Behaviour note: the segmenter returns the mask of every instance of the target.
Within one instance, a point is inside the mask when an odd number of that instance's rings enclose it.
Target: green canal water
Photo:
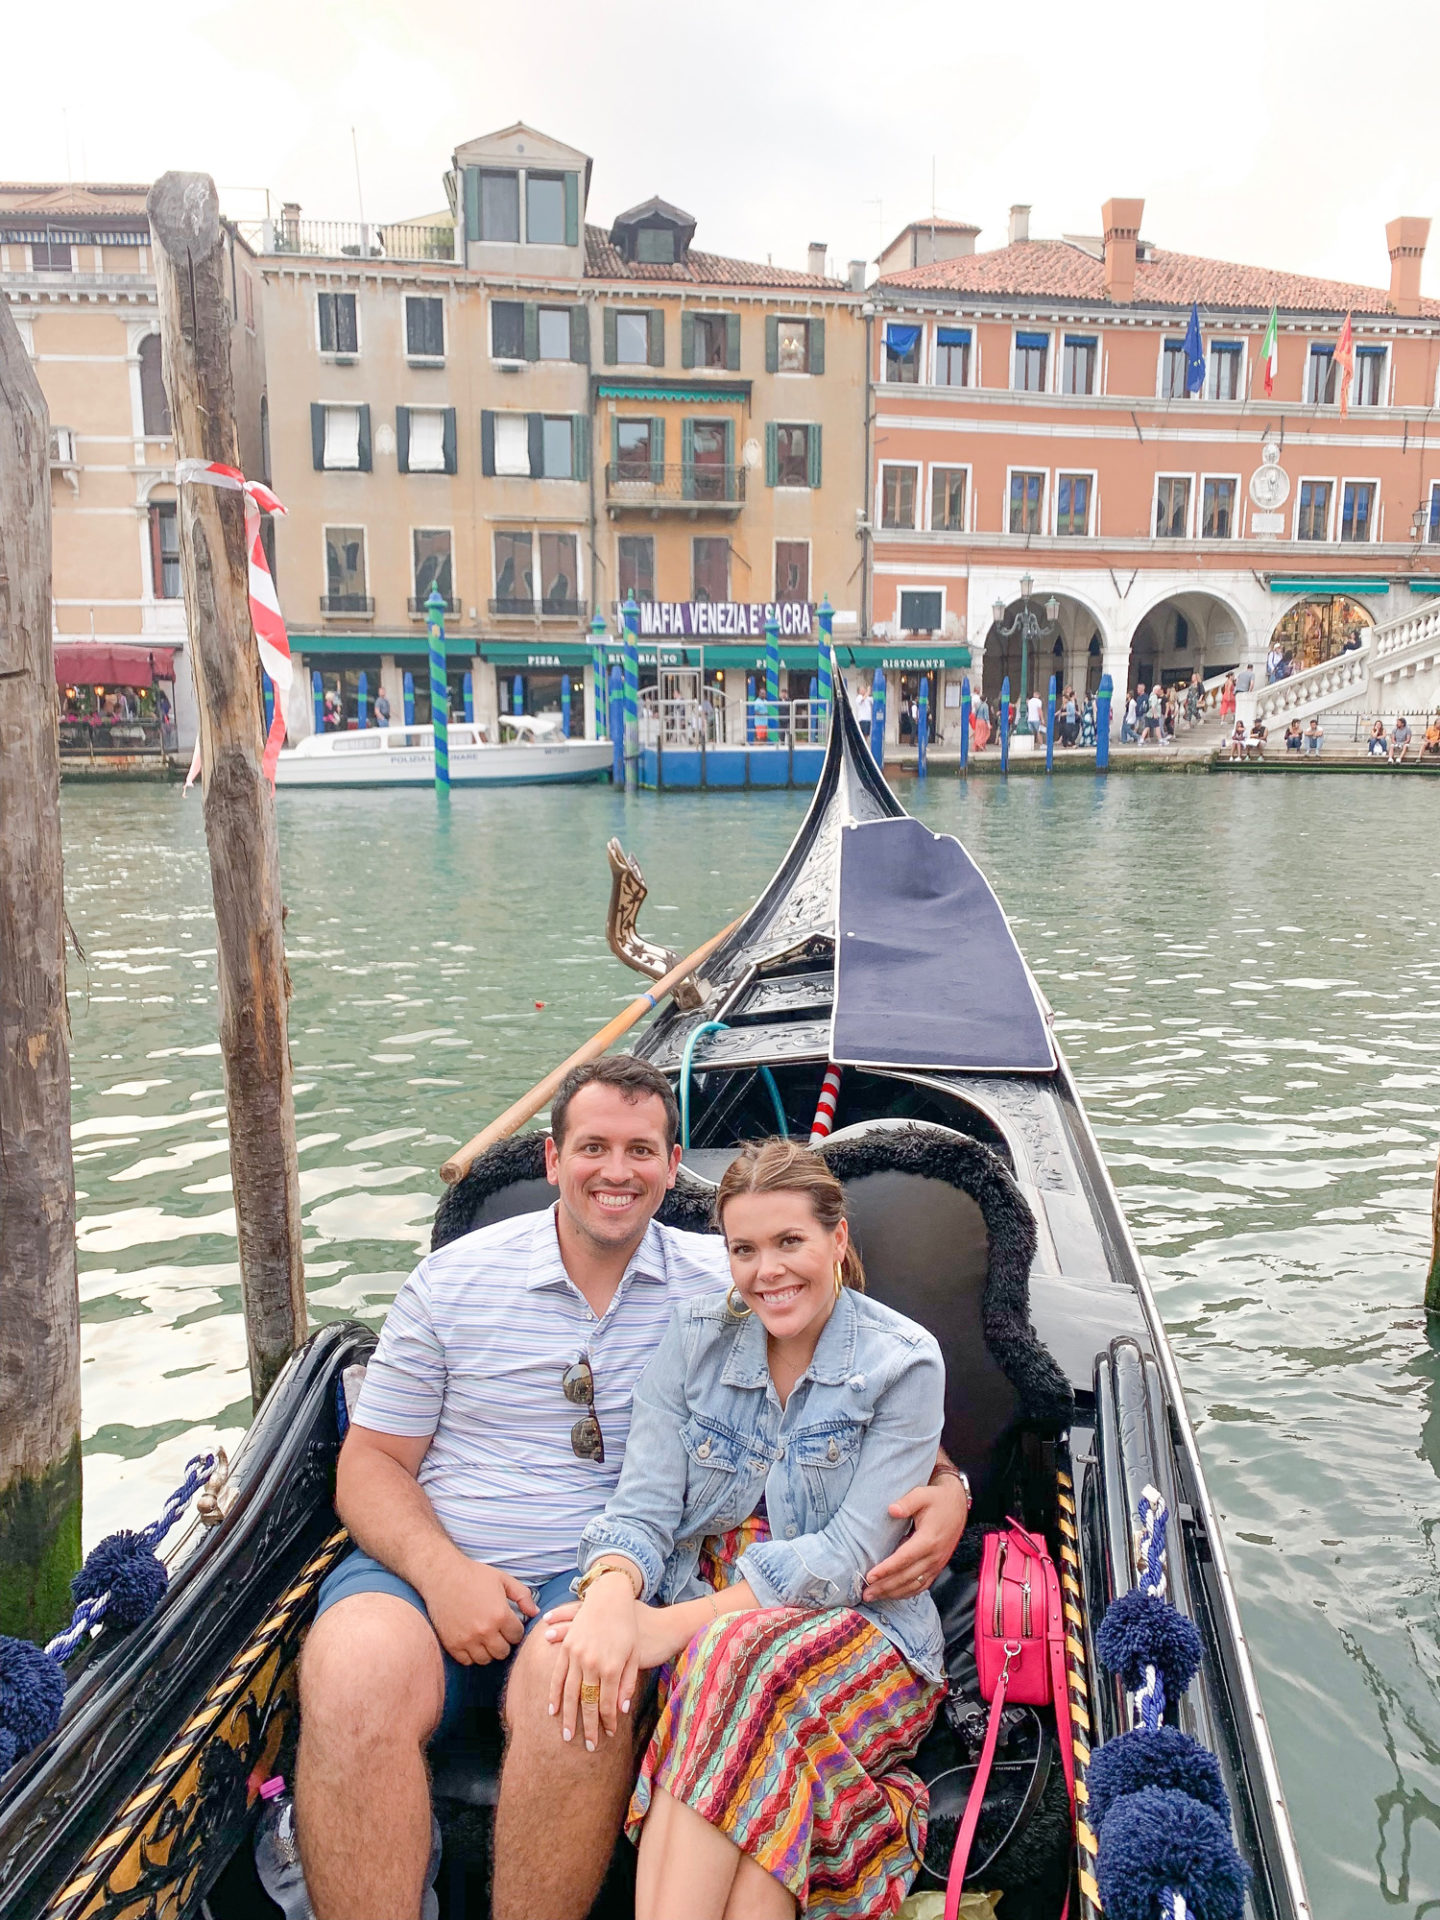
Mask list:
[[[1428,790],[1382,782],[1183,778],[958,783],[951,775],[902,791],[911,810],[963,839],[991,877],[1047,994],[1173,1338],[1236,1574],[1318,1917],[1431,1914],[1440,1909],[1439,1341],[1419,1311],[1440,1115],[1440,1016],[1436,818]],[[642,926],[684,951],[743,908],[775,867],[804,811],[800,795],[624,796],[581,788],[459,794],[442,810],[428,792],[280,796],[306,1262],[312,1318],[379,1317],[426,1242],[441,1159],[634,992],[602,937],[611,833],[639,856],[653,891]],[[193,1450],[240,1437],[249,1405],[228,1179],[207,865],[199,803],[173,789],[67,788],[63,803],[68,910],[88,960],[71,975],[84,1362],[86,1538],[151,1517]]]

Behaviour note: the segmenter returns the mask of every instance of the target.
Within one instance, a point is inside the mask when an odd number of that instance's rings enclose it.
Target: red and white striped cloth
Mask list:
[[[827,1138],[833,1128],[841,1079],[841,1068],[832,1064],[827,1067],[812,1126],[809,1142],[810,1147],[816,1147]]]
[[[198,483],[241,492],[244,496],[248,599],[260,660],[274,691],[273,714],[261,766],[273,789],[278,758],[286,736],[282,696],[292,685],[293,671],[288,635],[261,539],[261,513],[282,515],[287,511],[272,490],[262,483],[246,480],[241,470],[216,462],[186,459],[176,462],[176,484]],[[198,738],[186,786],[192,784],[200,769]]]

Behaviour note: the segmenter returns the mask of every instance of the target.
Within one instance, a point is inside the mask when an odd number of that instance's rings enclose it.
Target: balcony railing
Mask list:
[[[623,509],[738,512],[746,497],[746,468],[694,462],[663,466],[642,461],[608,463],[605,472],[607,503],[612,513]]]
[[[97,714],[83,718],[62,718],[59,724],[59,747],[62,760],[93,760],[100,756],[150,757],[161,758],[168,752],[175,752],[178,744],[174,725],[164,726],[157,720],[108,718]]]
[[[424,598],[411,597],[408,601],[408,609],[411,616],[424,617],[428,611],[428,596]],[[460,609],[460,600],[453,598],[443,599],[443,610],[446,615],[457,616]]]
[[[361,223],[283,219],[237,223],[244,238],[261,253],[379,260],[452,262],[456,257],[456,230],[448,225]]]
[[[546,595],[537,603],[532,597],[518,598],[512,596],[492,598],[488,602],[489,612],[495,617],[522,619],[532,619],[538,614],[544,617],[558,617],[581,618],[588,609],[583,600]]]
[[[374,616],[374,597],[358,594],[343,593],[322,595],[320,601],[321,614],[326,616],[345,615]]]

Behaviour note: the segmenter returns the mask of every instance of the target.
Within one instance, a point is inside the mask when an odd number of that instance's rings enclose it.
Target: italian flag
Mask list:
[[[1278,353],[1278,306],[1273,306],[1262,345],[1261,355],[1265,395],[1270,396],[1273,392]]]

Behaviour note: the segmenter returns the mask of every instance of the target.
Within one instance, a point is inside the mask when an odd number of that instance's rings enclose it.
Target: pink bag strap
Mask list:
[[[964,1877],[983,1805],[985,1791],[996,1751],[1007,1687],[1011,1659],[1019,1655],[1019,1643],[1012,1641],[1006,1643],[1006,1657],[989,1710],[985,1740],[952,1856],[947,1883],[944,1920],[958,1920]]]

